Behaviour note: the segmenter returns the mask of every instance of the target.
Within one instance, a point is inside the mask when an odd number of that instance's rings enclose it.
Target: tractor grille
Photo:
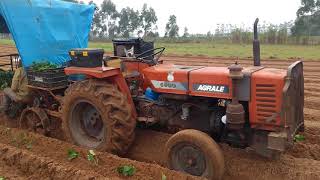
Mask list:
[[[275,89],[276,89],[275,85],[271,84],[257,84],[256,87],[256,92],[257,112],[257,120],[260,121],[264,122],[269,118],[273,116],[277,112],[276,107],[277,100],[276,95]]]

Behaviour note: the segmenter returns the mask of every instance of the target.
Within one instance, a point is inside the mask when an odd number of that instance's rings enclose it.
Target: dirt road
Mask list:
[[[162,173],[168,174],[169,179],[186,179],[186,176],[163,168],[165,165],[163,154],[164,150],[163,148],[164,144],[171,135],[169,134],[147,130],[138,130],[136,140],[127,157],[136,161],[116,157],[106,153],[102,153],[103,164],[96,169],[90,166],[85,158],[81,158],[74,163],[70,162],[65,159],[65,154],[68,148],[73,146],[67,143],[53,139],[31,134],[37,144],[30,150],[23,147],[18,147],[12,144],[8,136],[2,133],[7,129],[1,126],[0,131],[1,135],[0,142],[0,175],[10,175],[11,179],[34,177],[40,177],[31,172],[37,163],[32,163],[24,158],[20,161],[18,157],[28,157],[27,159],[35,159],[40,158],[39,162],[42,161],[52,164],[43,170],[44,177],[59,177],[58,174],[63,174],[67,171],[75,172],[70,174],[76,176],[76,171],[80,175],[84,174],[97,177],[104,176],[111,178],[121,178],[112,170],[122,163],[132,163],[139,169],[138,174],[132,179],[160,179]],[[320,60],[318,61],[304,61],[305,91],[305,122],[306,130],[304,134],[307,140],[295,144],[294,148],[282,155],[279,160],[270,160],[262,158],[245,149],[235,149],[223,144],[221,144],[225,157],[226,165],[226,171],[224,179],[275,179],[320,179]],[[200,57],[164,57],[165,63],[172,63],[188,65],[215,66],[227,66],[233,63],[236,59],[231,60]],[[270,67],[281,68],[285,69],[295,60],[271,60],[269,61],[262,61],[262,65]],[[252,64],[252,60],[236,60],[243,66],[247,66]],[[31,163],[26,170],[22,164],[24,161]],[[13,154],[17,153],[19,155],[7,156],[6,152]],[[19,134],[19,130],[12,129],[11,131]],[[73,147],[84,153],[85,150],[75,147]],[[47,153],[48,148],[55,149]],[[52,165],[55,170],[50,169]],[[69,174],[62,177],[69,177]]]

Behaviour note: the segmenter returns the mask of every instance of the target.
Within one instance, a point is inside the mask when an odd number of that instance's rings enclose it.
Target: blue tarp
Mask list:
[[[58,64],[62,64],[71,59],[69,58],[68,51],[73,48],[86,48],[88,45],[88,39],[95,7],[92,5],[86,5],[67,2],[60,0],[0,0],[0,12],[3,16],[8,26],[22,60],[24,66],[30,66],[33,62],[48,61]]]

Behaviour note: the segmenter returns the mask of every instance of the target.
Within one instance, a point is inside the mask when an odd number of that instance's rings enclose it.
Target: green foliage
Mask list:
[[[87,156],[88,161],[89,161],[95,164],[96,165],[98,165],[98,158],[96,154],[93,150],[89,150]]]
[[[133,166],[131,165],[124,165],[117,168],[118,173],[124,176],[133,176],[135,174],[136,170],[137,169]]]
[[[134,9],[128,7],[122,9],[119,16],[119,31],[123,37],[127,38],[141,26],[139,11],[135,11]]]
[[[0,180],[5,180],[7,179],[3,176],[0,176]]]
[[[104,0],[101,5],[100,10],[96,15],[101,17],[100,22],[97,27],[99,28],[99,37],[105,37],[109,35],[109,38],[113,38],[115,35],[118,28],[117,23],[116,23],[118,19],[119,15],[118,11],[116,9],[116,5],[110,0]],[[97,21],[97,16],[96,18]]]
[[[158,19],[155,11],[152,7],[148,7],[147,4],[144,4],[141,12],[132,8],[128,7],[123,8],[120,13],[117,11],[116,6],[111,0],[104,0],[99,6],[92,1],[89,2],[89,4],[93,4],[97,7],[94,15],[93,22],[91,28],[91,39],[99,38],[100,39],[112,39],[116,37],[125,37],[127,38],[131,36],[135,33],[144,33],[144,37],[157,37],[160,35],[156,32],[157,28],[156,24]]]
[[[45,71],[49,69],[54,69],[59,67],[58,65],[51,63],[47,61],[43,61],[41,62],[33,62],[30,68],[34,71],[37,72],[41,72]]]
[[[298,36],[304,35],[311,36],[319,36],[320,34],[320,29],[319,31],[320,25],[320,0],[301,0],[301,6],[297,11],[297,17],[295,21],[295,23],[291,30],[293,35]]]
[[[99,31],[101,27],[101,16],[99,6],[91,0],[89,3],[90,5],[94,5],[96,7],[93,18],[91,28],[91,36],[94,36],[95,37],[99,35]]]
[[[161,180],[167,180],[167,179],[166,175],[162,173],[162,175]]]
[[[305,137],[302,135],[298,134],[294,136],[294,141],[296,142],[300,142],[305,140]]]
[[[75,150],[73,149],[69,149],[68,152],[68,160],[70,160],[70,161],[79,157],[79,153]]]
[[[148,8],[147,4],[144,4],[142,9],[141,12],[140,16],[141,26],[143,28],[144,32],[144,37],[154,36],[154,32],[152,32],[152,30],[156,30],[156,24],[158,20],[155,10],[151,7]]]
[[[184,33],[182,37],[184,38],[188,38],[190,35],[188,31],[188,28],[186,26],[184,29]]]
[[[192,56],[224,57],[227,58],[233,57],[246,58],[252,58],[252,44],[236,44],[220,42],[209,42],[205,39],[195,40],[187,43],[181,42],[179,40],[171,42],[163,39],[156,41],[155,47],[166,47],[165,55],[178,55],[183,56],[187,55]],[[268,59],[272,56],[278,59],[297,59],[302,58],[306,60],[320,60],[320,52],[319,54],[320,46],[289,45],[275,45],[261,44],[261,59]],[[113,47],[111,42],[104,43],[100,42],[91,42],[88,47],[95,48],[103,48],[107,52],[113,52]]]
[[[179,36],[179,26],[177,24],[177,19],[175,15],[171,15],[169,18],[169,20],[167,24],[166,23],[165,33],[165,37],[174,38],[180,37]]]
[[[2,90],[6,88],[11,86],[12,79],[14,74],[12,71],[6,71],[0,70],[0,90]]]

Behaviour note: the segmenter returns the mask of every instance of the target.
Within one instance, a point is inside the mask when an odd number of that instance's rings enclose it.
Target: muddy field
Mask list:
[[[164,133],[147,130],[137,130],[137,135],[136,140],[126,158],[121,158],[105,153],[99,153],[100,162],[99,166],[95,166],[89,163],[86,159],[86,150],[75,147],[72,145],[58,140],[24,132],[13,128],[16,122],[9,122],[2,118],[0,129],[0,176],[5,176],[11,179],[50,179],[51,176],[54,179],[76,179],[80,178],[87,179],[91,177],[96,177],[96,179],[123,179],[116,173],[116,168],[121,165],[133,164],[137,168],[137,172],[131,179],[161,179],[162,174],[166,175],[168,179],[196,179],[196,178],[172,171],[166,169],[163,155],[164,149],[164,144],[171,135]],[[225,157],[226,165],[226,171],[224,179],[293,179],[320,179],[320,66],[320,62],[305,60],[304,65],[305,87],[305,122],[306,130],[304,134],[306,140],[295,144],[294,148],[282,155],[279,160],[270,160],[262,158],[245,149],[235,149],[223,144],[221,144]],[[237,59],[218,59],[202,57],[177,57],[171,56],[163,58],[166,63],[172,63],[188,65],[215,66],[228,66]],[[262,65],[266,66],[286,69],[295,60],[272,60],[268,61],[262,61]],[[73,147],[81,152],[81,157],[73,161],[68,161],[66,154],[68,149]],[[16,143],[20,136],[22,136],[32,140],[32,148],[27,148],[26,144]],[[15,48],[8,46],[0,48],[0,54],[10,53],[15,52]],[[237,60],[242,66],[252,65],[252,60]]]

